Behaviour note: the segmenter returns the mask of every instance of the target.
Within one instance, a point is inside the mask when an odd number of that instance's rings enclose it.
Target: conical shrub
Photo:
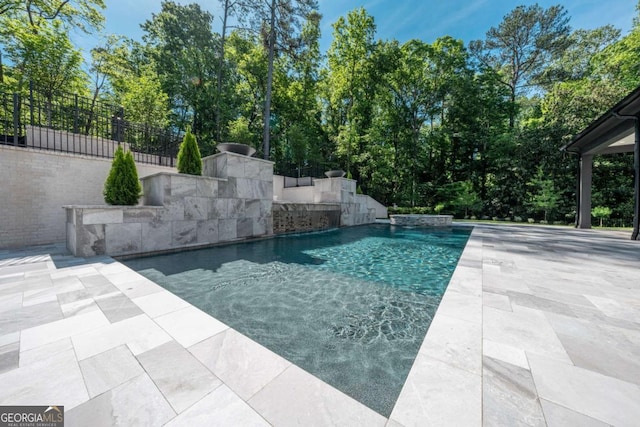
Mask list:
[[[177,169],[179,173],[194,175],[202,175],[202,163],[200,151],[195,137],[188,128],[180,147],[177,158]]]
[[[115,153],[111,168],[108,176],[105,182],[104,191],[105,203],[112,205],[136,205],[141,191],[141,186],[138,177],[134,159],[130,151],[125,154],[120,144]]]

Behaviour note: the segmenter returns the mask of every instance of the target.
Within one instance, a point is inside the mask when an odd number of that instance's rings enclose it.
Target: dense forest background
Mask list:
[[[161,11],[140,24],[145,33],[140,43],[120,35],[105,35],[103,44],[91,50],[89,62],[70,40],[69,31],[102,32],[104,0],[0,0],[1,65],[0,92],[26,92],[30,83],[48,97],[62,90],[123,107],[126,120],[152,126],[184,130],[188,125],[197,136],[203,155],[214,153],[217,141],[247,142],[275,162],[277,173],[306,175],[339,168],[358,181],[359,190],[390,206],[422,207],[426,211],[454,213],[457,217],[484,217],[525,221],[574,222],[577,159],[560,150],[573,136],[640,84],[640,18],[626,36],[610,25],[592,30],[572,29],[567,11],[560,5],[545,9],[537,5],[515,7],[497,27],[487,29],[486,39],[467,42],[443,35],[434,42],[377,40],[375,19],[360,7],[333,22],[333,40],[326,54],[319,50],[320,18],[315,0],[219,0],[223,8],[221,33],[212,31],[213,16],[195,3],[183,5],[163,0]],[[595,158],[593,205],[611,209],[609,225],[629,225],[632,221],[633,155],[611,155]]]

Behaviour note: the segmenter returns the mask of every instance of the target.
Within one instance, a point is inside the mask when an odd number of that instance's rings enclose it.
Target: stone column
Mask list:
[[[579,198],[580,202],[578,208],[578,228],[587,229],[591,228],[591,197],[592,173],[593,155],[582,154],[580,157],[580,163],[579,165],[580,169]]]

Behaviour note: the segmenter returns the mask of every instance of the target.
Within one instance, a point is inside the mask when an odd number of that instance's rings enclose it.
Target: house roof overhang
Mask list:
[[[584,130],[574,137],[570,143],[564,146],[562,150],[582,155],[608,154],[633,152],[635,141],[635,120],[629,120],[640,118],[640,86],[626,97],[593,122]]]

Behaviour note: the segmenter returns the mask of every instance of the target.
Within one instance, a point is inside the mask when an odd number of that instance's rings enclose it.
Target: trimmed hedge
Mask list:
[[[433,208],[427,207],[388,207],[388,215],[397,214],[434,214],[435,212]]]

